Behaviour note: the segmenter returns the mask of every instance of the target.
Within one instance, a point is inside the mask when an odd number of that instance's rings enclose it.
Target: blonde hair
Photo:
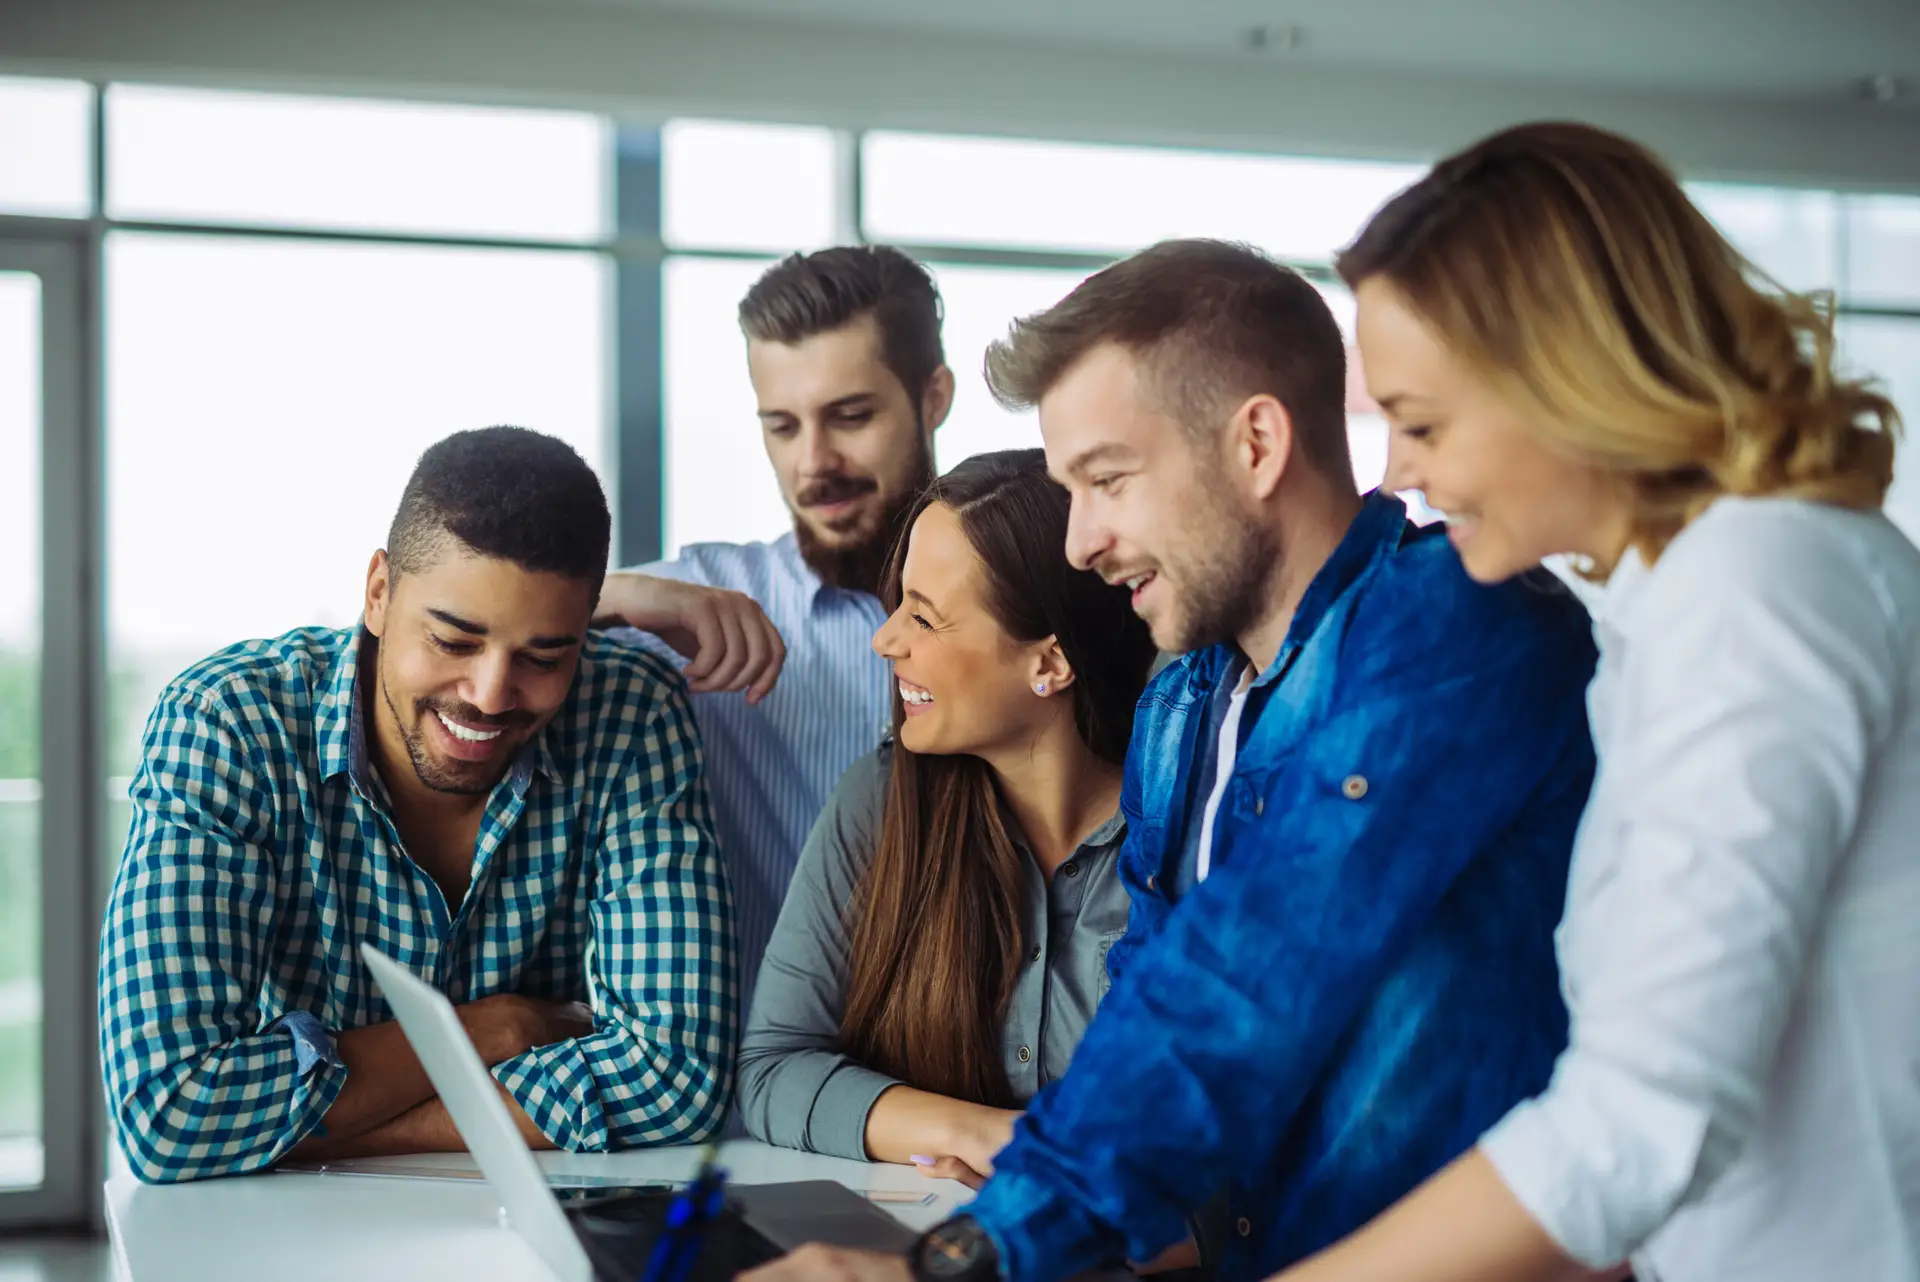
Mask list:
[[[1721,495],[1791,496],[1858,509],[1877,508],[1890,484],[1900,415],[1874,385],[1835,376],[1832,297],[1789,294],[1736,251],[1689,201],[1665,163],[1638,143],[1586,125],[1544,122],[1507,129],[1447,159],[1381,209],[1336,264],[1349,287],[1380,277],[1464,359],[1520,396],[1549,445],[1626,478],[1634,503],[1632,542],[1650,562],[1685,525]]]

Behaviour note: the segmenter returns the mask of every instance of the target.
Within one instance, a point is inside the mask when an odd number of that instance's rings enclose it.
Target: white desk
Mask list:
[[[550,1276],[521,1239],[501,1225],[498,1202],[484,1181],[415,1180],[343,1175],[268,1174],[168,1186],[142,1186],[122,1168],[106,1184],[107,1218],[120,1273],[127,1282],[258,1282],[372,1282],[445,1278],[457,1282],[549,1282]],[[722,1145],[721,1161],[741,1184],[831,1179],[857,1190],[907,1190],[937,1194],[929,1205],[877,1204],[916,1229],[932,1226],[972,1196],[961,1184],[927,1179],[910,1168],[856,1162],[789,1151],[742,1139]],[[541,1153],[538,1159],[551,1172],[645,1180],[685,1180],[694,1172],[698,1149],[673,1148],[600,1155]],[[465,1153],[429,1159],[452,1170],[475,1170]]]

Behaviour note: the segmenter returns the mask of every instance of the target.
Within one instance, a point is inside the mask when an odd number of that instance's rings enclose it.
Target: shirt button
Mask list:
[[[1150,890],[1156,889],[1156,875],[1150,873],[1146,880],[1146,887]]]
[[[1078,877],[1080,870],[1079,864],[1070,862],[1065,865],[1063,871],[1068,878]]]
[[[1261,816],[1264,812],[1264,797],[1256,797],[1253,808],[1256,816]]]
[[[1022,1045],[1017,1052],[1017,1058],[1022,1063],[1028,1063],[1031,1059],[1031,1052],[1029,1047]]]
[[[1037,962],[1042,958],[1042,949],[1037,946],[1033,950],[1031,956],[1032,961]]]
[[[1346,777],[1341,786],[1342,793],[1347,799],[1356,801],[1366,797],[1369,787],[1368,782],[1364,776],[1356,774]]]
[[[1240,1217],[1236,1223],[1236,1231],[1240,1237],[1245,1238],[1250,1237],[1252,1230],[1252,1225],[1249,1219],[1245,1217]]]

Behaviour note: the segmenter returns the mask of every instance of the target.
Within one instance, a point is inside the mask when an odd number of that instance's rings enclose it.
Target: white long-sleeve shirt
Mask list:
[[[1596,1268],[1631,1256],[1641,1281],[1915,1282],[1920,1276],[1920,552],[1885,519],[1791,500],[1722,500],[1692,523],[1650,569],[1629,553],[1595,613],[1602,658],[1589,698],[1600,768],[1574,853],[1567,908],[1557,939],[1572,1036],[1545,1094],[1509,1113],[1480,1146],[1516,1196],[1568,1253]]]

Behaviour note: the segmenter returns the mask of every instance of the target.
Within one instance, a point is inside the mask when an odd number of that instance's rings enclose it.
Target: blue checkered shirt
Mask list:
[[[264,1169],[316,1129],[348,1077],[328,1034],[393,1018],[356,952],[370,941],[461,1004],[502,993],[593,1002],[593,1034],[532,1049],[491,1069],[542,1132],[563,1149],[590,1150],[697,1141],[719,1128],[731,1088],[737,1023],[732,901],[714,833],[697,736],[680,679],[659,659],[590,633],[570,698],[489,795],[466,897],[455,909],[404,852],[367,753],[356,688],[360,632],[309,629],[233,647],[191,668],[165,689],[147,724],[143,761],[130,792],[135,817],[104,922],[100,1002],[102,1061],[109,1112],[135,1175],[155,1183]]]

